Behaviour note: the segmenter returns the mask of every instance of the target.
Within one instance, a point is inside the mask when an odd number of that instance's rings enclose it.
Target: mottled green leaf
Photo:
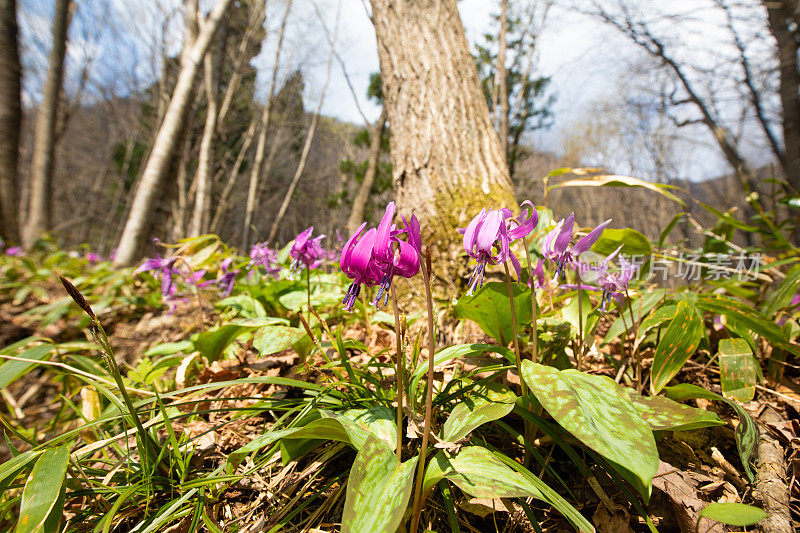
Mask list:
[[[360,410],[355,413],[343,414],[324,411],[318,413],[323,417],[314,420],[301,427],[273,431],[257,437],[247,444],[233,452],[229,455],[227,469],[231,473],[245,457],[251,453],[270,445],[281,439],[307,439],[330,440],[346,443],[357,450],[361,449],[369,436],[373,435],[390,449],[394,449],[396,434],[396,426],[392,425],[392,431],[386,431],[383,424],[378,425],[377,420],[383,417],[394,415],[389,409],[379,408],[369,415]],[[377,433],[373,434],[369,427],[377,428]]]
[[[367,430],[389,446],[393,448],[396,444],[396,412],[392,409],[382,406],[376,406],[376,407],[360,409],[351,409],[343,412],[342,415]]]
[[[651,374],[651,387],[654,394],[660,391],[680,370],[687,360],[696,351],[704,332],[704,324],[692,306],[687,301],[679,301],[674,317],[662,335],[655,352]]]
[[[64,480],[69,460],[69,445],[65,444],[59,447],[48,449],[38,458],[24,487],[20,506],[19,519],[15,532],[20,533],[36,532],[47,533],[57,533],[62,514],[64,494]]]
[[[257,330],[253,339],[253,345],[261,356],[269,355],[287,349],[307,335],[305,331],[301,329],[287,326],[278,325],[274,326],[266,326]]]
[[[205,357],[211,360],[218,359],[228,345],[229,345],[238,337],[252,331],[253,328],[230,324],[225,324],[200,333],[195,340],[195,345],[197,349]]]
[[[800,356],[800,347],[790,343],[782,329],[774,322],[747,304],[724,295],[718,294],[697,294],[697,307],[712,313],[720,314],[734,319],[745,327],[769,341],[775,346]]]
[[[677,401],[700,398],[725,402],[732,407],[739,417],[740,422],[736,428],[735,433],[737,448],[747,476],[751,482],[755,480],[751,465],[759,437],[759,431],[755,423],[745,410],[736,402],[692,384],[680,384],[672,387],[665,387],[664,390],[668,397]]]
[[[659,326],[668,321],[674,319],[677,309],[677,305],[665,305],[655,310],[652,314],[651,314],[639,325],[637,341],[641,342],[646,336],[649,331],[654,328]]]
[[[624,388],[608,377],[584,374],[575,370],[561,371],[524,360],[522,371],[523,376],[531,391],[551,416],[566,430],[587,446],[606,458],[645,498],[649,498],[651,479],[658,470],[659,458],[651,429],[634,407]]]
[[[502,345],[506,345],[513,340],[514,333],[511,321],[511,308],[507,284],[503,282],[488,282],[472,296],[464,296],[460,298],[455,308],[457,318],[467,318],[476,322],[483,331],[495,339]],[[518,335],[524,330],[526,324],[531,321],[531,303],[530,290],[522,284],[512,284],[516,314]]]
[[[741,338],[721,339],[719,345],[719,359],[721,387],[724,396],[742,402],[750,401],[754,396],[758,372],[756,368],[758,364],[747,341]]]
[[[645,397],[632,390],[627,390],[635,408],[649,425],[653,431],[663,431],[668,430],[681,431],[725,424],[716,413],[702,409],[696,408],[679,403],[662,396],[653,396]]]
[[[457,454],[442,451],[435,455],[426,467],[423,485],[423,494],[441,480],[446,479],[452,482],[462,491],[477,498],[500,498],[531,497],[547,502],[563,514],[577,530],[591,532],[595,530],[587,520],[557,493],[533,475],[525,475],[510,467],[486,448],[475,446],[463,447]],[[520,465],[517,470],[525,470]]]
[[[378,439],[370,434],[358,453],[350,470],[347,486],[347,491],[342,520],[342,533],[394,533],[402,520],[412,492],[417,457],[400,464],[394,452]]]
[[[502,418],[512,411],[517,397],[508,387],[499,383],[488,383],[488,384],[477,387],[468,395],[464,396],[461,401],[451,412],[442,429],[441,438],[447,442],[456,442],[468,436],[474,429],[487,422]]]
[[[725,503],[712,503],[707,506],[701,511],[699,516],[711,519],[728,525],[740,527],[753,525],[767,517],[767,513],[762,509],[744,504],[738,503],[729,502]]]
[[[237,294],[239,295],[230,296],[216,302],[214,306],[218,309],[232,308],[236,311],[238,315],[248,318],[259,318],[268,316],[264,307],[256,298],[248,294]]]

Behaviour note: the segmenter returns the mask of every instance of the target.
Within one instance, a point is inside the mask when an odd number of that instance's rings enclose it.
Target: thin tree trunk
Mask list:
[[[497,61],[495,82],[498,92],[499,98],[497,112],[499,126],[498,130],[502,154],[508,160],[509,115],[509,108],[507,86],[506,58],[507,42],[507,22],[508,0],[502,0],[501,5],[500,27],[499,38],[499,47]]]
[[[7,245],[17,245],[20,241],[18,220],[19,212],[17,185],[20,134],[22,119],[21,94],[21,71],[18,38],[18,28],[16,14],[16,0],[0,0],[0,235]]]
[[[784,142],[784,154],[783,169],[787,180],[795,193],[800,192],[800,71],[798,71],[798,53],[800,49],[800,42],[794,37],[790,27],[793,22],[793,14],[790,10],[788,2],[770,2],[764,1],[767,11],[770,30],[777,42],[777,54],[779,62],[780,82],[779,92],[782,106],[782,122]]]
[[[507,168],[497,134],[492,125],[486,101],[481,91],[475,64],[470,52],[455,0],[372,0],[372,16],[376,32],[387,118],[391,127],[391,155],[397,203],[400,210],[415,211],[427,233],[447,249],[456,244],[458,236],[451,228],[462,225],[483,207],[516,206]]]
[[[309,152],[314,138],[322,107],[324,103],[326,91],[330,80],[332,63],[335,52],[335,44],[337,39],[339,18],[339,13],[337,10],[337,16],[326,67],[326,77],[322,87],[320,98],[317,108],[312,118],[303,148],[298,166],[271,228],[267,238],[267,243],[272,243],[276,236],[281,223],[285,215],[297,186],[303,174]]]
[[[62,88],[64,59],[66,51],[68,29],[71,13],[71,0],[57,0],[53,28],[53,44],[50,55],[48,73],[42,100],[37,114],[30,182],[31,189],[30,202],[24,238],[25,245],[29,246],[43,233],[51,228],[51,209],[52,179],[54,164],[55,140],[57,117],[60,93]]]
[[[207,53],[204,60],[204,77],[207,105],[204,129],[200,147],[198,166],[196,177],[196,192],[194,209],[189,234],[194,237],[206,232],[208,227],[210,204],[210,195],[211,177],[213,169],[213,147],[218,120],[218,111],[219,71],[217,62],[222,62],[222,52],[220,45],[215,54]]]
[[[347,228],[348,232],[353,233],[363,221],[370,194],[377,172],[381,149],[382,140],[385,129],[386,121],[386,108],[384,107],[379,119],[375,124],[371,133],[370,144],[369,157],[366,170],[364,176],[357,193],[354,198],[352,208],[347,223]]]
[[[239,170],[249,148],[255,135],[255,130],[259,122],[259,118],[254,118],[251,122],[244,139],[236,159],[230,171],[216,208],[215,213],[210,226],[210,232],[216,233],[222,218],[227,211],[228,207],[228,199],[239,174]]]
[[[188,208],[187,165],[191,155],[192,141],[191,137],[186,130],[182,139],[177,171],[176,176],[177,195],[174,201],[174,208],[172,211],[172,221],[171,228],[173,236],[180,238],[186,237],[185,228],[186,219]]]
[[[261,119],[262,127],[259,135],[254,163],[251,171],[242,230],[242,249],[249,249],[250,227],[254,216],[258,187],[263,168],[267,137],[270,126],[270,112],[276,86],[279,63],[286,26],[292,3],[292,0],[288,0],[282,19],[269,89]]]
[[[159,195],[188,113],[191,108],[193,87],[197,72],[223,16],[232,0],[219,0],[200,28],[198,35],[181,64],[177,82],[167,110],[135,195],[126,224],[119,242],[115,264],[124,265],[132,263],[136,258],[138,247],[150,228],[150,217],[155,200]]]

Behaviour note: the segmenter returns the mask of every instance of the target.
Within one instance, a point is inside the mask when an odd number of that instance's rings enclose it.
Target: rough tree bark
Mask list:
[[[16,16],[16,0],[0,0],[0,236],[10,245],[17,245],[20,241],[18,221],[19,211],[17,189],[17,179],[20,133],[22,117],[21,98],[21,71],[18,38],[18,28]]]
[[[381,149],[382,138],[385,130],[386,122],[386,108],[384,106],[380,117],[373,127],[370,139],[370,143],[369,156],[365,173],[357,193],[354,198],[352,208],[347,223],[347,231],[353,234],[363,220],[370,194],[377,172]]]
[[[23,240],[25,246],[29,246],[43,233],[51,228],[51,197],[57,117],[63,78],[63,69],[71,7],[71,0],[57,0],[53,25],[53,45],[50,53],[48,73],[42,100],[38,110],[35,131],[30,182],[30,201],[27,220]]]
[[[477,72],[457,9],[456,0],[372,0],[372,17],[376,32],[385,105],[391,129],[391,155],[397,203],[401,210],[415,212],[423,225],[423,231],[439,245],[450,249],[459,236],[452,228],[463,225],[482,208],[491,206],[516,208],[508,171],[497,134],[492,126],[486,101],[481,91]]]
[[[781,161],[786,178],[795,193],[800,192],[800,72],[798,68],[798,52],[800,52],[800,29],[795,36],[792,28],[800,14],[791,10],[791,2],[783,1],[764,1],[763,2],[767,10],[770,30],[777,43],[777,54],[779,62],[780,84],[779,91],[782,107],[782,123],[784,142],[784,155]]]
[[[241,241],[243,249],[247,250],[249,246],[250,228],[255,210],[259,180],[263,170],[267,138],[270,127],[270,118],[271,106],[275,91],[280,59],[287,21],[293,0],[289,0],[286,5],[281,24],[269,90],[261,118],[262,126],[257,143],[255,159],[251,172],[242,229],[242,236]]]
[[[173,155],[180,140],[180,134],[191,106],[194,81],[198,70],[222,18],[232,0],[220,0],[202,24],[189,52],[182,57],[178,79],[153,147],[135,194],[127,220],[119,242],[115,265],[126,265],[135,261],[139,245],[150,227],[150,217],[155,200],[160,192]]]

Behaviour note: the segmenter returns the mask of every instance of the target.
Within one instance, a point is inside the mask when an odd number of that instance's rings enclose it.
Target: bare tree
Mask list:
[[[278,71],[288,17],[291,9],[292,0],[288,0],[284,12],[281,23],[273,68],[267,98],[263,109],[261,121],[261,128],[257,142],[255,160],[251,172],[246,205],[242,228],[242,245],[246,250],[249,246],[249,235],[255,209],[260,178],[264,170],[264,158],[266,150],[267,136],[270,129],[270,119],[271,107],[276,88]]]
[[[154,201],[161,190],[171,159],[180,140],[180,134],[191,106],[194,82],[200,65],[204,58],[221,20],[232,0],[219,0],[206,18],[201,22],[198,34],[187,53],[182,55],[177,82],[158,133],[151,153],[141,177],[118,247],[115,263],[119,265],[130,264],[135,260],[139,246],[149,227],[151,210]]]
[[[429,234],[433,233],[446,248],[455,243],[457,235],[450,229],[484,207],[491,205],[513,207],[515,202],[508,171],[497,134],[492,126],[487,104],[481,90],[476,68],[457,9],[456,0],[372,0],[372,18],[376,32],[385,104],[391,129],[391,155],[396,196],[400,208],[415,211]]]
[[[499,41],[499,48],[496,69],[495,85],[496,91],[496,95],[494,99],[495,111],[495,117],[498,124],[498,132],[500,140],[502,153],[507,155],[508,151],[509,123],[508,121],[509,109],[507,86],[506,59],[507,40],[506,36],[508,21],[508,0],[502,0],[501,5]]]
[[[53,45],[50,53],[48,73],[42,100],[37,115],[30,183],[30,202],[27,221],[23,239],[26,246],[30,246],[34,240],[51,228],[51,195],[59,100],[62,88],[64,60],[66,52],[68,30],[72,7],[72,0],[57,0],[53,25]]]
[[[19,50],[16,0],[0,0],[0,236],[9,244],[18,244],[20,240],[18,221],[19,213],[17,185],[19,146],[22,117],[21,98],[21,71]]]
[[[274,220],[266,241],[270,243],[274,240],[299,182],[304,172],[310,149],[313,142],[319,120],[322,107],[324,103],[326,91],[330,80],[332,62],[334,57],[336,38],[338,33],[339,13],[337,10],[337,16],[327,61],[326,76],[322,88],[319,102],[310,124],[299,162],[292,180],[277,214]]]
[[[384,133],[386,126],[386,108],[384,107],[379,118],[374,125],[370,134],[370,145],[367,166],[363,179],[355,196],[350,214],[348,218],[347,227],[348,231],[352,233],[356,230],[363,220],[369,198],[377,173]]]

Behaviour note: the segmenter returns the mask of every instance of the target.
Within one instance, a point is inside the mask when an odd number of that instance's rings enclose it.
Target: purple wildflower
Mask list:
[[[466,228],[456,230],[464,235],[463,241],[464,247],[470,257],[474,258],[478,263],[468,283],[469,287],[467,294],[471,296],[477,286],[482,286],[487,264],[500,264],[510,259],[519,277],[521,269],[519,262],[515,255],[510,249],[510,243],[529,234],[536,226],[538,222],[538,215],[531,201],[525,201],[522,205],[527,206],[518,217],[514,218],[510,209],[506,208],[487,211],[483,209],[469,224]]]
[[[250,259],[249,264],[250,268],[262,267],[265,271],[265,275],[271,275],[276,279],[278,279],[278,274],[280,271],[280,266],[277,265],[278,255],[277,251],[270,249],[266,243],[257,243],[252,247],[249,255]],[[250,275],[252,276],[253,272],[251,269]]]
[[[295,273],[303,264],[308,269],[313,269],[319,267],[323,262],[325,255],[325,250],[321,247],[320,242],[326,235],[320,235],[312,239],[311,236],[314,228],[311,226],[296,236],[289,254],[292,259],[290,270]]]
[[[6,255],[16,257],[20,257],[24,255],[24,251],[21,247],[17,246],[13,246],[6,249],[5,252]]]
[[[545,236],[542,248],[543,255],[548,259],[556,263],[556,272],[553,281],[557,283],[563,275],[567,266],[573,266],[580,255],[588,250],[599,238],[601,234],[612,219],[607,220],[580,239],[570,247],[570,243],[574,227],[574,212],[566,219],[560,220],[555,228]]]
[[[389,292],[394,275],[410,278],[419,273],[421,248],[421,235],[419,222],[414,214],[409,221],[402,217],[404,229],[398,230],[392,222],[396,211],[395,203],[391,202],[387,205],[385,213],[376,231],[373,249],[373,260],[383,274],[378,291],[372,304],[377,305],[385,294],[384,305],[388,303]],[[399,238],[401,234],[406,234],[406,242]]]
[[[372,228],[365,232],[366,225],[365,221],[348,240],[343,247],[340,259],[340,267],[353,282],[349,286],[343,302],[347,311],[351,310],[361,290],[361,283],[370,286],[379,283],[383,277],[383,273],[373,259],[373,249],[377,230]]]
[[[89,252],[85,254],[85,259],[90,263],[97,263],[103,261],[102,257],[100,255],[93,252]]]
[[[223,297],[226,297],[230,295],[233,289],[236,277],[240,271],[239,269],[230,269],[234,258],[228,257],[220,263],[216,279],[207,281],[198,285],[204,287],[215,284],[222,293]]]
[[[171,301],[177,289],[175,282],[175,276],[181,274],[175,267],[177,257],[163,258],[155,251],[155,257],[146,259],[133,273],[135,275],[140,273],[149,271],[157,279],[161,278],[161,287],[162,299],[166,302]]]

